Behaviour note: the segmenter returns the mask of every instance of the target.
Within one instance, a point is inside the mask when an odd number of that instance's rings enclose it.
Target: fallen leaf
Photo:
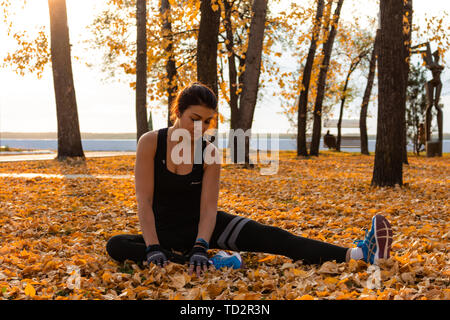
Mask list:
[[[322,264],[322,265],[317,272],[320,274],[335,274],[339,273],[338,268],[336,263],[332,261],[328,261]]]
[[[274,255],[270,255],[266,257],[258,260],[258,262],[265,262],[273,260],[275,257]]]
[[[33,298],[36,294],[36,291],[33,286],[29,283],[28,282],[24,290],[24,293],[28,296]]]

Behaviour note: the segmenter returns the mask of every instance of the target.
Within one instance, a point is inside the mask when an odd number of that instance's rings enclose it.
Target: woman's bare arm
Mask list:
[[[156,231],[154,214],[153,209],[154,174],[154,159],[156,151],[157,137],[157,131],[151,131],[153,132],[148,132],[141,136],[138,142],[136,153],[135,172],[135,186],[139,220],[146,246],[155,244],[159,244],[159,242]]]
[[[216,223],[217,209],[220,181],[220,177],[221,163],[213,163],[207,165],[203,175],[201,197],[200,214],[200,218],[197,238],[202,238],[209,242]],[[210,147],[214,147],[213,156],[214,157],[219,154],[214,145],[210,144]]]

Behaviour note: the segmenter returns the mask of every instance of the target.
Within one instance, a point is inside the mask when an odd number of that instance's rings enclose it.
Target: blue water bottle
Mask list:
[[[242,259],[239,253],[235,252],[231,255],[223,251],[219,251],[217,254],[210,259],[210,263],[214,265],[216,269],[219,269],[225,267],[230,267],[234,269],[239,269],[242,265]]]

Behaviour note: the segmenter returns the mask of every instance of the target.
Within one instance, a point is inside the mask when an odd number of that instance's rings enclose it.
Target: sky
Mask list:
[[[118,82],[114,80],[103,81],[107,76],[100,73],[100,68],[92,69],[85,66],[83,61],[72,60],[72,64],[80,127],[80,132],[98,132],[102,133],[125,132],[136,132],[135,107],[135,93],[126,82]],[[48,65],[41,79],[31,74],[24,76],[17,75],[11,70],[1,70],[0,75],[0,132],[57,132],[56,111],[51,65]],[[67,0],[68,18],[72,55],[84,56],[92,54],[83,49],[82,41],[86,34],[85,28],[103,7],[102,1],[82,0]],[[295,133],[285,115],[280,114],[280,100],[268,93],[256,107],[252,132],[271,133]],[[49,31],[49,24],[47,0],[33,0],[28,3],[27,7],[19,12],[14,22],[14,28],[30,30],[34,27],[44,25]],[[442,9],[450,13],[450,1],[432,0],[414,0],[415,18],[420,19],[421,13],[438,14]],[[450,72],[446,70],[441,78],[445,81],[441,101],[444,105],[444,132],[450,132],[450,80]],[[3,50],[0,54],[1,60],[7,52],[12,52],[16,45],[4,32],[5,27],[0,21],[0,41]],[[376,134],[376,106],[372,102],[369,106],[368,134]],[[167,123],[165,110],[152,112],[154,129],[165,127]],[[375,1],[365,1],[365,5],[358,7],[362,15],[378,11]],[[342,11],[344,20],[353,18],[347,14],[346,6],[357,0],[345,0]],[[351,109],[345,118],[357,119],[359,115],[357,109]],[[287,56],[283,62],[284,66],[296,65],[296,61]],[[229,124],[219,124],[219,132],[226,132],[229,128]],[[229,118],[229,108],[225,106],[220,110]],[[357,132],[359,129],[348,129],[347,133]],[[337,118],[337,111],[333,110],[334,118]],[[282,3],[287,6],[288,1]]]

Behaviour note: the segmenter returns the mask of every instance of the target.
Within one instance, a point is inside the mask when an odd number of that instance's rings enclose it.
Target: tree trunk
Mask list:
[[[345,104],[345,102],[346,98],[345,93],[347,90],[348,85],[351,74],[353,71],[351,66],[348,73],[346,78],[345,83],[343,90],[343,95],[341,99],[341,103],[339,116],[337,126],[337,132],[336,151],[340,151],[341,139],[341,128],[343,115],[343,111]]]
[[[323,47],[323,55],[324,57],[321,66],[318,79],[317,90],[317,95],[315,104],[314,109],[313,120],[314,118],[313,127],[313,131],[311,144],[310,151],[310,155],[319,156],[319,151],[321,135],[321,118],[322,108],[325,92],[326,79],[333,46],[339,20],[341,8],[342,8],[343,0],[339,0],[333,18],[331,29],[328,38]]]
[[[373,176],[371,186],[388,186],[403,185],[402,177],[404,140],[403,139],[406,95],[404,89],[404,54],[398,54],[404,52],[403,20],[403,0],[380,0],[380,23],[381,27],[380,34],[378,64],[378,81],[379,93],[378,102],[377,137],[374,164]]]
[[[169,127],[173,125],[172,121],[170,119],[170,110],[173,103],[176,97],[176,94],[178,90],[176,78],[177,78],[177,71],[175,62],[175,58],[173,50],[173,37],[172,26],[170,21],[171,11],[171,6],[169,0],[161,0],[160,12],[162,16],[162,33],[165,38],[166,36],[168,40],[168,44],[164,51],[168,54],[166,65],[166,70],[168,82],[167,89],[168,100],[167,119],[167,126]]]
[[[146,0],[137,0],[136,4],[137,34],[136,82],[136,112],[137,134],[137,142],[144,133],[148,132],[148,125],[146,105],[147,93],[147,47],[146,24]]]
[[[306,62],[303,73],[302,82],[302,88],[299,99],[298,110],[297,147],[297,156],[308,156],[306,140],[306,128],[308,96],[312,69],[317,45],[317,40],[319,36],[324,7],[324,0],[318,0],[316,16],[313,22],[314,23],[310,46]]]
[[[341,129],[343,114],[346,98],[346,93],[350,79],[352,73],[355,71],[359,64],[366,54],[363,50],[356,59],[351,62],[348,73],[347,74],[342,94],[340,110],[339,117],[337,125],[337,132],[338,130],[336,145],[336,151],[340,151],[341,141]]]
[[[264,35],[268,0],[254,0],[252,8],[252,18],[251,22],[245,68],[242,79],[242,92],[240,98],[239,127],[245,131],[251,129],[257,97],[259,83]],[[245,141],[245,165],[249,164],[249,155],[250,137],[246,136]]]
[[[201,0],[200,10],[201,14],[197,47],[197,80],[211,88],[218,99],[218,87],[217,64],[218,39],[220,22],[220,6],[217,5],[218,9],[214,11],[211,5],[211,0]],[[218,118],[214,120],[215,129],[218,129]]]
[[[406,20],[404,23],[404,28],[407,32],[404,35],[404,62],[403,60],[404,68],[404,79],[405,77],[404,85],[405,97],[408,83],[409,72],[410,62],[409,64],[410,58],[411,39],[412,17],[413,12],[412,9],[412,0],[405,0],[403,12],[404,16],[406,16]],[[404,119],[403,146],[403,163],[408,164],[407,153],[407,138],[406,113],[406,107],[405,105],[404,115]]]
[[[148,127],[148,131],[153,131],[153,126],[152,113],[150,109],[149,112]]]
[[[361,153],[366,155],[370,155],[368,148],[367,126],[366,123],[368,106],[370,99],[371,93],[373,86],[375,74],[377,57],[377,51],[379,39],[379,30],[378,28],[376,35],[370,61],[368,79],[363,98],[361,107],[360,118],[360,129],[361,149]]]
[[[55,97],[57,113],[57,122],[58,150],[57,159],[62,160],[68,157],[78,157],[85,158],[82,146],[74,84],[73,80],[69,34],[67,19],[66,0],[48,0],[50,22],[51,44],[51,55]]]
[[[228,66],[230,98],[229,104],[230,108],[230,129],[234,130],[238,129],[239,113],[239,95],[237,91],[239,83],[238,82],[238,73],[236,67],[236,55],[234,51],[234,36],[233,32],[231,19],[234,0],[231,4],[228,0],[226,0],[222,3],[224,3],[225,14],[224,23],[226,34],[227,41],[225,45],[227,49],[228,53]],[[237,153],[237,140],[230,135],[230,138],[228,142],[228,147],[233,157],[232,160],[233,164],[238,162]]]
[[[229,104],[231,109],[230,116],[230,129],[236,130],[238,125],[239,114],[238,99],[237,89],[238,85],[237,81],[238,75],[236,67],[236,55],[234,52],[234,40],[232,26],[231,21],[232,5],[226,0],[224,2],[225,14],[224,23],[226,34],[227,41],[226,46],[228,53],[229,78],[230,100]]]

